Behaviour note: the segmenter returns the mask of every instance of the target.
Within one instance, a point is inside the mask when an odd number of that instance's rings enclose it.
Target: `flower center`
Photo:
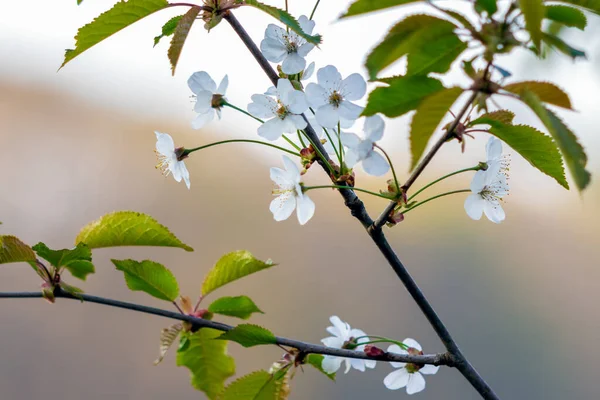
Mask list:
[[[335,90],[331,94],[329,98],[329,100],[330,104],[335,105],[333,106],[339,107],[340,103],[343,101],[343,97],[339,91]]]
[[[225,103],[225,101],[223,95],[219,94],[213,94],[211,102],[211,107],[215,109],[220,109]]]
[[[281,119],[284,120],[289,113],[289,111],[278,99],[277,107],[275,111],[276,116]]]
[[[289,35],[284,37],[286,49],[287,49],[288,54],[295,53],[297,53],[298,49],[298,43],[294,40]]]
[[[421,364],[407,363],[405,367],[407,371],[408,372],[412,374],[417,372],[422,368],[424,367],[424,364]],[[407,351],[409,355],[421,355],[425,354],[423,352],[411,347]]]
[[[166,156],[160,153],[156,150],[155,149],[155,153],[157,157],[158,161],[157,165],[154,167],[157,169],[161,171],[161,172],[164,176],[168,176],[170,172],[169,165],[169,157]]]

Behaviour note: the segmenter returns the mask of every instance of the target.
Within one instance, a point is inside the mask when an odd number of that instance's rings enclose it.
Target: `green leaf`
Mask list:
[[[298,21],[290,14],[288,12],[275,7],[264,4],[256,0],[246,0],[244,1],[237,1],[242,4],[254,7],[270,15],[291,29],[310,43],[317,45],[321,43],[322,39],[321,35],[310,35],[303,31]]]
[[[496,0],[475,0],[475,10],[479,13],[483,12],[483,11],[487,12],[489,16],[490,16],[496,13],[498,9],[497,2]]]
[[[52,265],[57,268],[67,268],[73,276],[80,279],[85,280],[88,274],[94,273],[95,269],[92,263],[92,252],[86,244],[82,243],[78,243],[76,247],[72,249],[52,250],[48,248],[45,244],[41,242],[32,247],[38,256],[48,261]]]
[[[192,26],[201,10],[200,6],[196,6],[189,9],[187,13],[180,19],[174,32],[170,47],[168,51],[168,57],[171,65],[172,75],[175,75],[175,71],[184,45]]]
[[[565,3],[573,5],[595,13],[600,15],[600,0],[560,0],[561,3]]]
[[[371,116],[381,112],[388,117],[398,117],[416,109],[425,98],[445,88],[440,81],[433,78],[422,76],[410,76],[406,77],[401,76],[384,80],[389,83],[390,87],[378,87],[370,93],[367,105],[363,113],[364,116]]]
[[[175,301],[179,294],[179,287],[176,279],[168,269],[159,263],[147,260],[140,262],[132,260],[115,260],[111,260],[118,270],[123,272],[128,288],[134,291],[143,291],[152,296],[165,301]]]
[[[544,107],[537,95],[532,92],[526,90],[521,94],[521,99],[538,117],[546,127],[558,146],[563,155],[565,162],[571,173],[579,190],[585,189],[591,181],[591,173],[585,169],[587,162],[587,156],[583,148],[578,141],[574,133],[565,125],[563,121],[550,110]]]
[[[68,49],[65,53],[65,58],[61,68],[68,62],[77,56],[93,46],[121,30],[151,14],[168,6],[167,0],[130,0],[128,1],[121,1],[114,5],[113,8],[100,15],[90,23],[80,28],[76,36],[76,45],[75,49]]]
[[[177,323],[172,325],[167,328],[162,329],[160,336],[159,357],[154,361],[154,365],[158,365],[164,358],[170,348],[181,333],[183,329],[183,323]]]
[[[309,354],[306,358],[305,360],[306,364],[310,365],[319,371],[333,381],[335,381],[336,377],[336,373],[329,373],[323,370],[322,365],[322,361],[323,363],[324,356],[320,354]]]
[[[204,296],[218,288],[229,283],[254,273],[275,266],[270,260],[264,262],[257,259],[248,251],[236,251],[223,256],[209,272],[203,282],[201,291]]]
[[[453,32],[457,27],[451,22],[428,15],[419,14],[410,16],[396,24],[384,39],[368,56],[366,64],[371,79],[376,79],[378,73],[389,65],[407,55],[408,55],[407,75],[426,74],[430,72],[437,72],[442,73],[447,72],[451,64],[466,48],[466,44],[461,41]]]
[[[572,110],[571,102],[568,95],[561,89],[553,83],[536,81],[525,81],[521,82],[510,84],[503,87],[504,90],[521,96],[524,91],[527,90],[536,94],[541,101],[547,103]]]
[[[76,243],[82,242],[88,245],[92,249],[119,246],[155,246],[176,247],[181,248],[187,251],[193,251],[193,249],[182,242],[164,226],[160,224],[153,218],[145,214],[128,211],[121,211],[108,214],[95,221],[87,225],[81,230],[76,239]]]
[[[512,111],[508,110],[497,110],[492,112],[484,114],[483,115],[467,124],[467,127],[470,127],[481,124],[489,124],[489,121],[493,121],[498,122],[509,125],[513,122],[515,115]]]
[[[159,43],[162,38],[167,37],[173,35],[177,26],[183,15],[179,16],[176,16],[171,19],[162,27],[160,35],[155,37],[154,40],[154,46],[155,46]]]
[[[519,5],[525,19],[526,30],[528,31],[533,42],[536,48],[540,50],[540,46],[542,37],[542,21],[546,14],[543,0],[519,0]]]
[[[412,159],[411,166],[411,170],[416,166],[424,151],[430,139],[443,119],[448,113],[451,107],[464,91],[458,87],[441,90],[426,98],[420,103],[412,120],[410,138]]]
[[[371,12],[397,6],[413,3],[419,2],[421,0],[358,0],[351,4],[347,12],[340,17],[343,18],[352,16]]]
[[[275,400],[278,393],[278,388],[277,381],[274,376],[263,370],[256,371],[240,378],[228,385],[219,397],[219,400]]]
[[[560,153],[556,144],[552,139],[536,129],[532,127],[524,125],[507,125],[491,119],[486,122],[481,122],[490,125],[489,132],[504,142],[517,152],[531,164],[542,172],[553,178],[562,186],[568,189],[569,187],[565,174],[562,158]]]
[[[557,22],[569,27],[573,27],[582,30],[584,30],[587,25],[587,18],[583,12],[578,9],[571,7],[560,5],[546,5],[546,18],[555,22]]]
[[[217,339],[233,341],[238,343],[244,347],[251,347],[259,345],[263,345],[276,344],[276,338],[273,333],[266,329],[257,325],[249,324],[241,324],[219,336]]]
[[[187,341],[187,345],[181,347],[177,354],[177,366],[184,366],[190,370],[191,374],[191,383],[193,387],[205,393],[209,399],[217,399],[219,394],[223,392],[224,387],[224,383],[227,379],[235,374],[235,363],[233,358],[227,354],[227,341],[213,340],[220,337],[221,332],[210,328],[202,328],[195,333],[186,333],[182,334],[182,342]]]
[[[543,33],[543,40],[547,45],[556,50],[570,57],[574,60],[578,58],[586,58],[586,54],[584,51],[574,48],[565,42],[560,38],[558,36],[547,33]]]
[[[14,236],[8,235],[0,235],[0,264],[23,262],[36,262],[36,255],[30,247]]]
[[[249,297],[245,296],[238,296],[236,297],[223,297],[216,300],[208,307],[208,311],[217,314],[247,319],[254,313],[263,313]]]

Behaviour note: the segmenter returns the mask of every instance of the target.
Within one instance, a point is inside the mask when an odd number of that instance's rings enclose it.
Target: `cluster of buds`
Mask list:
[[[201,15],[203,20],[205,23],[205,29],[209,31],[220,23],[223,17],[223,12],[232,9],[239,7],[244,3],[239,0],[203,0],[203,10]]]

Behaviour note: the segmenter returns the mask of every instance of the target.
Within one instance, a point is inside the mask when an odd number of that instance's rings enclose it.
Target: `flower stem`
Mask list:
[[[324,185],[320,186],[306,186],[302,188],[305,192],[310,190],[317,189],[323,189],[327,188],[332,189],[344,189],[363,192],[371,195],[383,198],[388,200],[392,200],[392,198],[388,196],[378,193],[377,193],[364,189],[353,187],[337,185]]]
[[[222,144],[231,143],[251,143],[260,144],[266,146],[272,147],[284,152],[300,157],[300,154],[298,153],[273,144],[256,140],[246,139],[231,139],[229,140],[219,141],[198,147],[190,149],[185,149],[183,152],[183,157],[187,156],[191,153],[211,147]]]
[[[302,135],[300,130],[297,131],[298,138],[302,146],[302,148],[307,148],[307,147],[302,138]]]
[[[398,181],[394,166],[388,154],[383,148],[376,144],[375,145],[384,155],[388,161],[389,164],[393,175],[393,177],[395,184],[397,193],[400,194],[400,188],[399,181]]]
[[[472,171],[477,171],[481,169],[480,165],[477,165],[477,166],[459,170],[444,176],[428,184],[422,188],[420,189],[414,194],[408,198],[408,202],[414,198],[425,190],[434,185],[448,178],[465,172]]]
[[[313,9],[310,15],[309,20],[312,20],[317,9],[319,5],[321,0],[317,0]]]
[[[402,214],[405,214],[414,209],[424,204],[436,199],[450,195],[454,194],[470,192],[472,191],[469,189],[462,189],[464,190],[459,190],[443,193],[432,197],[422,201],[418,203],[412,207],[403,211],[402,210]]]
[[[409,348],[404,343],[397,341],[389,339],[382,339],[378,340],[375,340],[366,342],[362,342],[358,343],[357,344],[361,346],[364,345],[380,343],[390,343],[395,344],[402,348],[402,349],[406,350]]]
[[[338,139],[339,153],[340,169],[341,175],[344,175],[344,169],[345,171],[343,160],[344,152],[342,144],[341,135],[341,124],[339,120],[338,122]]]

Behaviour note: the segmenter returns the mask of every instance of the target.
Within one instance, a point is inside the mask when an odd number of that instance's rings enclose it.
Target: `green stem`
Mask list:
[[[300,157],[300,154],[285,148],[266,142],[256,140],[246,139],[232,139],[228,140],[220,141],[198,147],[190,149],[185,149],[183,152],[182,157],[188,156],[190,153],[218,145],[222,144],[231,143],[253,143],[271,147],[290,154],[296,156]]]
[[[371,338],[379,339],[380,340],[360,343],[360,345],[370,344],[375,343],[393,343],[398,345],[405,350],[407,350],[408,346],[402,342],[397,341],[395,340],[384,337],[372,335],[367,335],[365,336],[361,336],[354,338],[355,341],[364,338],[372,339]]]
[[[481,169],[480,165],[477,165],[477,166],[459,170],[444,176],[428,184],[419,190],[414,194],[408,198],[407,202],[409,202],[414,198],[425,190],[434,185],[448,178],[465,172],[472,171],[477,171]]]
[[[450,195],[454,194],[470,192],[472,191],[469,189],[464,189],[462,190],[458,190],[445,193],[434,196],[418,203],[412,207],[403,211],[402,210],[402,214],[405,214],[414,209],[433,200]]]
[[[299,129],[297,132],[298,138],[302,146],[302,148],[307,148],[307,147],[302,138],[301,132]]]
[[[317,0],[315,5],[313,9],[309,18],[309,20],[312,20],[321,0]]]
[[[338,140],[340,164],[340,169],[341,175],[344,175],[344,171],[345,169],[343,160],[344,154],[341,137],[341,124],[339,120],[338,123]]]
[[[386,158],[390,166],[395,184],[397,193],[400,194],[400,187],[396,172],[393,164],[387,152],[381,147],[377,145],[375,145],[384,155]]]
[[[329,142],[334,150],[335,153],[339,163],[341,164],[341,160],[340,155],[336,147],[333,142],[331,137],[327,129],[326,128],[322,128],[326,135]],[[313,115],[314,117],[316,114],[312,107],[309,107],[309,109]]]
[[[383,198],[389,200],[393,200],[391,197],[378,193],[373,192],[368,190],[349,186],[333,185],[324,185],[322,186],[307,186],[303,187],[304,192],[315,189],[323,189],[327,188],[332,189],[343,189],[357,191],[369,194],[375,196]]]

